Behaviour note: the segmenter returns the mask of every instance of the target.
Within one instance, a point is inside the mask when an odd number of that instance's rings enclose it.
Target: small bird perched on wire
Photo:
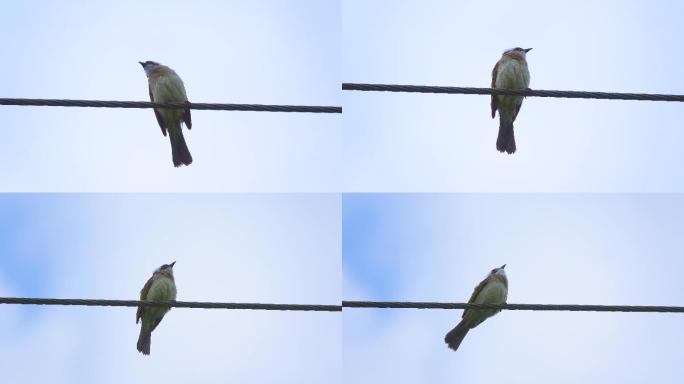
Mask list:
[[[183,82],[179,76],[170,68],[153,61],[147,61],[143,62],[139,62],[142,66],[148,79],[150,100],[156,103],[168,103],[175,102],[188,103],[187,97]],[[192,163],[192,158],[182,133],[181,122],[184,122],[189,130],[192,126],[190,109],[154,108],[156,118],[164,136],[169,134],[172,150],[172,157],[174,166],[188,165]]]
[[[492,80],[491,87],[497,89],[525,90],[529,88],[530,76],[526,59],[526,55],[532,48],[525,49],[517,47],[512,49],[505,51],[500,59],[495,66],[492,72]],[[511,154],[516,151],[513,124],[520,110],[524,96],[491,95],[491,103],[492,117],[493,119],[498,108],[499,113],[500,122],[496,147],[499,152],[504,152]]]
[[[140,301],[175,301],[177,293],[173,273],[175,261],[169,264],[165,264],[158,268],[148,280],[140,292]],[[156,328],[166,313],[172,308],[166,307],[140,305],[137,310],[136,319],[136,324],[142,319],[141,328],[137,345],[137,350],[145,355],[150,355],[151,335],[152,331]]]
[[[508,283],[504,269],[506,265],[491,270],[487,277],[475,288],[468,303],[485,304],[505,304],[507,299]],[[457,326],[447,333],[444,340],[450,348],[456,351],[465,337],[469,330],[476,327],[486,319],[500,312],[500,310],[492,309],[465,309],[462,316],[462,319]]]

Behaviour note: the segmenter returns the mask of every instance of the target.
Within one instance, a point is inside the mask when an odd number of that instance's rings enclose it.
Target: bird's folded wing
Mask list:
[[[164,136],[168,135],[167,134],[166,130],[163,123],[163,120],[159,111],[155,108],[154,107],[154,112],[159,125],[161,129]],[[154,99],[151,86],[149,86],[149,94],[151,102],[155,103]]]
[[[497,102],[496,95],[491,95],[491,103],[492,119],[493,117],[494,119],[497,108]],[[492,74],[492,79],[491,88],[495,88],[495,87],[497,76],[499,62],[497,62],[497,63],[493,69]]]
[[[478,284],[475,288],[468,302],[469,303],[474,303],[477,297],[481,292],[484,288],[488,282],[488,278],[486,278]],[[465,318],[466,314],[469,310],[470,309],[466,309],[463,313],[462,318]]]
[[[185,124],[188,129],[191,129],[192,125],[191,117],[190,108],[186,108],[183,115],[183,119]],[[190,102],[186,100],[186,104]]]
[[[151,286],[152,286],[153,278],[150,278],[146,283],[142,289],[140,293],[140,299],[141,301],[146,300]],[[138,322],[142,316],[144,306],[140,305],[137,310],[136,317],[136,323],[139,323]]]

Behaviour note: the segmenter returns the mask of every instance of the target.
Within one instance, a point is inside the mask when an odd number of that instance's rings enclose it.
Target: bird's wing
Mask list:
[[[520,110],[522,105],[522,101],[521,101],[516,110],[514,114],[513,115],[512,121],[514,122]]]
[[[186,108],[183,115],[183,120],[185,124],[188,129],[191,129],[192,125],[191,119],[191,115],[190,108]],[[190,103],[187,101],[186,99],[186,103]]]
[[[165,315],[160,315],[162,316],[157,319],[156,319],[151,329],[150,328],[150,332],[154,331],[163,318],[164,316]]]
[[[491,103],[492,119],[493,117],[494,119],[497,108],[497,102],[496,95],[491,95]],[[493,69],[492,73],[492,77],[491,88],[495,88],[498,69],[499,62],[497,62],[497,63]]]
[[[163,120],[159,111],[155,108],[154,107],[154,112],[159,125],[164,136],[168,135],[167,134],[165,126],[164,128]],[[149,94],[151,102],[155,102],[153,96],[151,84],[149,86]]]
[[[173,70],[169,70],[168,76],[169,80],[174,79],[166,84],[170,88],[169,93],[173,95],[176,100],[184,100],[188,105],[189,103],[183,81]],[[191,129],[192,125],[190,108],[186,108],[183,113],[182,117],[183,121],[188,129]]]
[[[153,281],[153,280],[152,276],[146,283],[142,289],[140,293],[140,299],[141,301],[146,300]],[[137,310],[136,317],[136,325],[141,318],[143,313],[144,306],[140,305]]]
[[[483,289],[489,280],[486,278],[478,284],[475,288],[468,302],[469,303],[474,303],[477,297]],[[466,314],[469,310],[470,309],[466,309],[463,313],[462,318],[465,318]]]

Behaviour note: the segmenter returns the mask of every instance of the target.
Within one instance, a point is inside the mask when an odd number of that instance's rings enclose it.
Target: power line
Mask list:
[[[684,102],[684,95],[629,93],[599,92],[575,91],[543,90],[511,90],[487,88],[432,86],[402,85],[374,84],[342,83],[342,90],[359,91],[375,91],[398,92],[423,93],[454,94],[504,95],[529,96],[563,98],[600,99],[629,100],[654,101],[667,101]]]
[[[88,306],[103,306],[136,307],[140,305],[149,306],[184,308],[221,309],[239,309],[262,310],[301,311],[315,311],[338,312],[342,310],[341,306],[337,305],[319,305],[297,304],[275,304],[253,303],[232,303],[210,302],[184,302],[180,301],[164,302],[159,301],[117,300],[75,299],[35,298],[18,298],[0,297],[0,304],[24,304],[47,305],[65,305]]]
[[[242,111],[281,112],[326,113],[342,113],[342,107],[334,106],[305,106],[283,105],[241,104],[197,103],[156,103],[140,101],[110,101],[88,100],[44,99],[0,98],[0,105],[29,106],[50,106],[73,107],[119,108],[161,108],[207,110]]]
[[[420,302],[380,302],[358,301],[342,301],[342,308],[393,308],[416,309],[488,309],[511,310],[552,311],[581,311],[604,312],[647,312],[670,313],[684,313],[684,307],[672,306],[628,306],[606,305],[542,304],[490,304],[456,303]]]
[[[625,312],[680,313],[684,313],[684,306],[636,306],[602,305],[550,304],[485,304],[463,303],[417,302],[387,302],[365,301],[342,301],[342,305],[277,304],[255,303],[194,302],[175,301],[171,302],[127,300],[73,299],[35,298],[20,298],[0,297],[0,304],[59,305],[135,307],[139,305],[182,308],[221,309],[279,310],[340,312],[344,308],[385,308],[408,309],[487,309],[510,310],[555,311]]]

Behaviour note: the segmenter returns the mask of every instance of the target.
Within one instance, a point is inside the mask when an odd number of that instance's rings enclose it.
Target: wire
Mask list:
[[[180,301],[164,302],[159,301],[155,302],[149,301],[127,300],[105,300],[83,299],[64,299],[42,298],[18,298],[0,297],[0,304],[24,304],[47,305],[69,305],[92,306],[122,306],[126,307],[149,306],[184,308],[225,309],[275,310],[292,311],[317,311],[338,312],[342,310],[341,306],[337,305],[317,305],[295,304],[274,304],[252,303],[228,303],[206,302],[184,302]]]
[[[380,302],[358,301],[342,301],[342,308],[394,308],[427,309],[487,309],[510,310],[554,311],[582,311],[605,312],[648,312],[671,313],[684,313],[684,307],[670,306],[632,306],[598,305],[536,304],[490,304],[456,303],[418,302]]]
[[[553,311],[581,311],[604,312],[645,312],[668,313],[684,313],[684,307],[678,306],[633,306],[599,305],[551,304],[485,304],[463,303],[415,302],[385,302],[363,301],[342,301],[342,305],[275,304],[253,303],[192,302],[175,301],[169,302],[154,301],[120,300],[71,299],[35,298],[22,298],[0,297],[0,304],[66,305],[95,306],[122,306],[126,307],[149,306],[184,308],[221,309],[279,310],[340,312],[344,308],[391,308],[414,309],[487,309],[510,310]]]
[[[195,103],[158,103],[135,101],[109,101],[87,100],[43,99],[0,98],[0,105],[31,106],[46,106],[79,107],[114,108],[162,108],[208,110],[247,111],[276,112],[331,113],[342,113],[342,107],[332,106],[304,106],[282,105],[240,104]]]
[[[401,85],[371,84],[342,83],[342,90],[365,91],[376,91],[399,92],[455,94],[503,95],[529,96],[563,98],[604,99],[627,100],[656,101],[667,101],[684,102],[684,95],[651,94],[633,93],[597,92],[575,91],[541,90],[515,90],[484,88],[462,87],[432,86]]]

